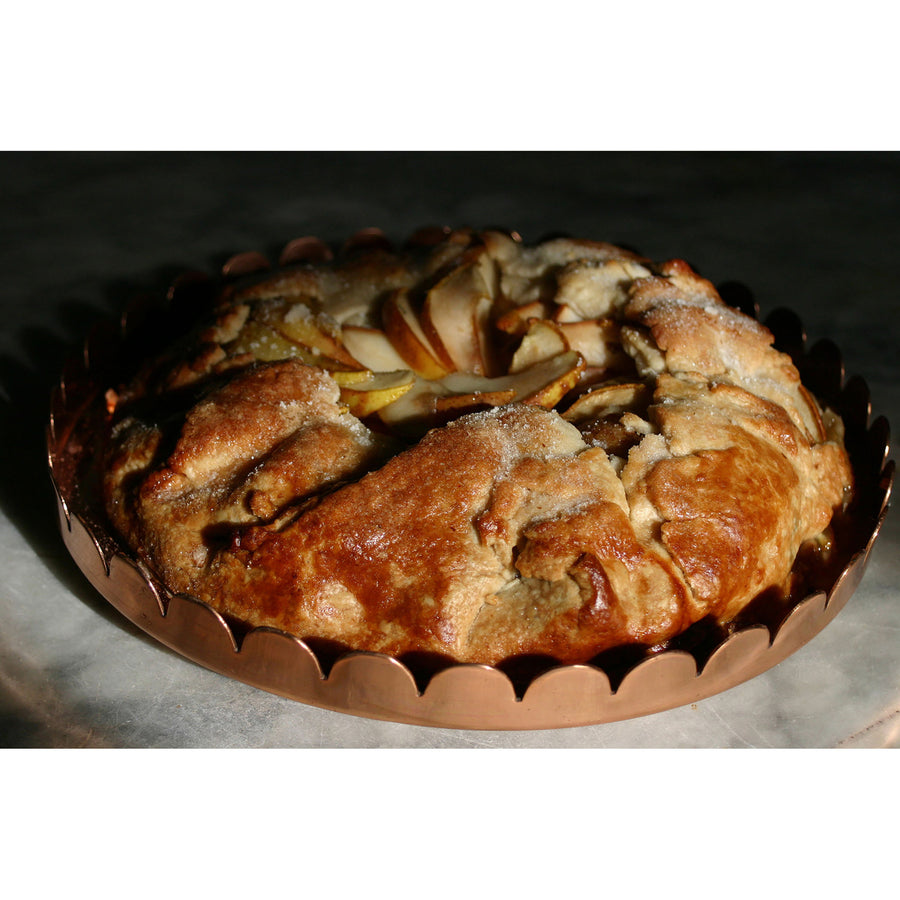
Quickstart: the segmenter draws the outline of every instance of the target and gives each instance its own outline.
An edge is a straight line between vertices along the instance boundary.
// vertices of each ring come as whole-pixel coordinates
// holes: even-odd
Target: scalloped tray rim
[[[420,690],[409,668],[395,658],[366,651],[351,651],[337,658],[326,676],[317,655],[299,638],[268,627],[250,629],[240,640],[220,614],[197,598],[169,594],[140,561],[106,530],[72,509],[72,501],[57,477],[58,462],[80,417],[98,398],[102,388],[91,380],[94,351],[129,331],[133,306],[124,311],[118,324],[100,322],[85,342],[81,355],[71,357],[52,396],[46,438],[50,475],[56,495],[61,533],[66,547],[90,582],[113,607],[152,637],[193,662],[266,691],[311,705],[363,717],[437,727],[492,730],[530,730],[591,725],[637,717],[681,706],[737,686],[776,665],[812,639],[837,615],[859,584],[889,508],[894,473],[887,422],[882,416],[871,422],[868,404],[860,417],[869,436],[879,428],[884,445],[877,477],[879,510],[865,544],[854,553],[827,593],[819,591],[799,600],[773,634],[765,624],[751,624],[730,634],[701,662],[686,650],[665,650],[635,663],[614,690],[604,669],[588,664],[554,667],[536,676],[519,697],[510,678],[496,667],[474,664],[454,664],[434,674]],[[233,256],[223,267],[223,277],[230,278],[268,268],[268,259],[253,252]],[[845,379],[837,348],[823,340],[837,356],[835,376],[842,386],[854,380],[868,402],[868,390],[860,376]],[[273,672],[267,671],[266,654],[288,652],[288,660]],[[169,301],[180,280],[211,277],[201,272],[187,272],[170,287]],[[124,573],[138,581],[137,598]],[[182,631],[171,625],[180,619]]]

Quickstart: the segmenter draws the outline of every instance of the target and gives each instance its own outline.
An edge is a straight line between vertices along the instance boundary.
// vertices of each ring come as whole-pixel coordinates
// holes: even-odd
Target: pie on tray
[[[828,558],[832,519],[852,498],[852,477],[839,416],[817,403],[764,325],[723,303],[715,288],[679,259],[657,264],[611,244],[562,238],[526,245],[513,233],[445,229],[420,233],[399,252],[377,243],[330,258],[330,254],[225,285],[203,323],[142,366],[136,378],[107,395],[112,422],[103,467],[103,503],[116,530],[172,592],[190,594],[246,626],[269,626],[312,641],[400,656],[416,653],[490,665],[532,654],[578,664],[621,645],[660,646],[701,620],[728,624],[761,594],[789,597],[797,590],[798,555]]]

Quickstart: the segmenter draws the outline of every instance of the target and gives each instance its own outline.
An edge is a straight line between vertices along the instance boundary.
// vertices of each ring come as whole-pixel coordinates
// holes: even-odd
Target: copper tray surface
[[[243,629],[193,597],[171,594],[118,539],[105,520],[94,485],[93,450],[105,413],[105,390],[120,379],[128,361],[136,358],[172,318],[180,319],[221,282],[202,272],[189,272],[175,282],[164,301],[150,298],[135,301],[117,322],[103,322],[94,329],[80,353],[69,360],[52,395],[47,437],[48,458],[64,545],[88,580],[114,608],[149,635],[183,656],[218,673],[302,703],[368,718],[455,729],[532,730],[597,724],[648,715],[712,696],[761,674],[797,651],[835,618],[859,585],[888,509],[895,465],[889,451],[889,426],[883,416],[872,420],[868,389],[861,377],[846,378],[837,346],[824,340],[809,348],[800,321],[789,310],[778,310],[765,320],[781,350],[790,353],[812,391],[843,415],[858,492],[841,530],[841,560],[820,588],[787,608],[760,608],[727,631],[694,627],[662,652],[614,653],[590,665],[556,666],[517,671],[463,663],[433,671],[380,654],[353,651],[332,659],[293,636],[270,628]],[[220,276],[227,279],[270,268],[270,261],[256,252],[231,257]],[[326,252],[315,238],[301,238],[286,245],[278,264],[287,265]],[[756,316],[757,311],[742,289],[729,297],[722,285],[723,298]]]

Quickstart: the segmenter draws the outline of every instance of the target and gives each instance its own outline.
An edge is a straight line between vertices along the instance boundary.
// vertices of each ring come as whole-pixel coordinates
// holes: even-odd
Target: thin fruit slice
[[[342,329],[342,341],[347,352],[361,365],[374,372],[396,371],[406,368],[408,364],[395,348],[384,332],[378,329],[356,325],[344,325]]]
[[[263,361],[273,361],[291,358],[299,358],[306,364],[317,365],[321,357],[307,348],[303,348],[287,339],[274,328],[258,321],[251,321],[244,325],[236,339],[228,344],[227,349],[230,356],[252,355],[255,359]]]
[[[415,381],[415,374],[408,370],[394,372],[374,373],[367,380],[341,385],[341,399],[355,416],[362,417],[368,416],[393,403],[411,389]]]
[[[557,307],[552,316],[553,320],[559,324],[581,322],[583,317],[565,302]]]
[[[436,409],[436,402],[439,397],[451,393],[438,381],[432,381],[416,376],[410,388],[393,402],[379,409],[377,413],[379,418],[388,429],[402,434],[423,427],[429,427],[437,422]]]
[[[318,367],[326,370],[333,374],[339,372],[347,373],[360,371],[361,367],[355,361],[350,364],[326,356],[318,350],[289,340],[273,326],[259,321],[251,321],[244,326],[236,339],[227,345],[228,356],[233,357],[250,354],[257,360],[266,362],[295,358],[307,365]]]
[[[350,370],[330,369],[329,374],[338,385],[343,386],[348,386],[360,384],[367,381],[372,378],[374,373],[370,370],[364,369],[354,369]]]
[[[644,407],[650,399],[650,388],[644,383],[636,383],[611,384],[603,385],[580,396],[562,415],[568,421],[576,422],[601,416],[614,415]]]
[[[417,315],[410,304],[409,297],[405,289],[399,289],[391,293],[387,298],[382,309],[384,331],[396,351],[413,371],[427,379],[437,379],[449,373],[453,369],[441,363],[433,347],[423,331]]]
[[[358,363],[345,349],[339,338],[339,325],[328,322],[324,317],[314,315],[304,303],[294,303],[286,310],[281,321],[274,324],[275,329],[289,340],[351,367]]]
[[[501,389],[503,390],[483,391],[478,390],[468,393],[437,396],[435,400],[435,412],[442,413],[463,414],[488,407],[502,406],[514,401],[517,392],[513,388]]]
[[[570,350],[535,365],[521,372],[518,377],[528,376],[523,385],[523,391],[526,395],[521,398],[522,402],[547,408],[551,408],[561,401],[566,394],[574,388],[585,365],[583,357],[575,351]]]
[[[544,301],[534,300],[511,309],[498,318],[495,324],[499,330],[512,335],[524,335],[533,319],[547,319],[549,313],[548,306]]]
[[[548,320],[535,320],[530,325],[519,346],[514,354],[509,367],[509,373],[514,374],[520,372],[538,363],[564,353],[571,348],[561,328],[553,322]]]
[[[412,387],[394,401],[378,409],[378,416],[387,427],[401,432],[410,427],[426,427],[447,419],[447,414],[455,411],[460,414],[487,406],[496,406],[519,402],[551,408],[559,402],[576,384],[584,363],[580,355],[571,350],[536,364],[519,373],[491,378],[470,373],[452,373],[439,380],[431,381],[417,377]]]
[[[456,373],[446,376],[440,383],[453,395],[483,395],[511,391],[513,395],[508,402],[521,402],[549,407],[554,406],[576,383],[584,364],[582,357],[573,351],[566,351],[539,362],[517,373],[491,378],[463,373]]]

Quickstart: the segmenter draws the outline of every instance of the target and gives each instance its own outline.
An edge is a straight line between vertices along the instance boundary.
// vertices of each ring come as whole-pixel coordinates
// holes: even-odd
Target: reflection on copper
[[[858,490],[844,529],[844,563],[828,582],[771,618],[741,622],[731,630],[696,631],[662,649],[628,648],[590,665],[542,666],[529,671],[468,664],[445,664],[428,668],[413,660],[400,661],[380,654],[348,651],[329,659],[299,638],[266,627],[247,631],[193,597],[171,594],[109,528],[90,478],[92,430],[103,424],[107,390],[127,354],[122,350],[147,321],[159,321],[142,301],[124,313],[116,329],[105,323],[93,331],[82,352],[69,360],[51,397],[47,439],[49,467],[57,501],[61,533],[67,549],[90,583],[126,618],[177,653],[209,669],[267,691],[311,705],[369,718],[448,728],[505,730],[558,728],[618,721],[685,705],[729,689],[774,667],[818,634],[843,608],[861,581],[888,508],[894,473],[887,422],[882,416],[870,423],[869,391],[861,377],[845,378],[840,352],[831,342],[820,342],[808,350],[802,325],[794,313],[779,309],[766,320],[780,350],[791,353],[810,388],[843,416]],[[165,301],[183,311],[209,296],[215,281],[200,273],[189,273],[174,284]],[[332,252],[317,238],[304,237],[288,243],[278,261],[283,265],[330,258]],[[231,257],[222,274],[228,278],[270,268],[269,260],[255,252]],[[346,250],[388,246],[388,240],[372,228],[348,240]],[[434,239],[430,231],[423,231],[418,240]]]

